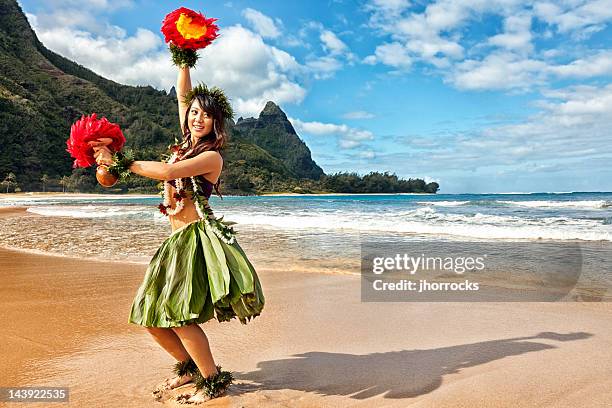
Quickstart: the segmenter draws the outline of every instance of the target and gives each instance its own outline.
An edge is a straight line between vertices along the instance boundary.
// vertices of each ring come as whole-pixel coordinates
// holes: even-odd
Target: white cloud
[[[545,91],[537,113],[520,121],[502,125],[490,125],[482,129],[456,130],[440,133],[394,137],[394,151],[376,152],[374,157],[362,162],[357,160],[357,149],[351,154],[353,159],[337,160],[330,158],[322,163],[329,172],[346,170],[366,172],[373,168],[388,169],[402,177],[421,177],[425,174],[429,175],[425,181],[437,181],[446,192],[529,191],[610,191],[612,174],[609,164],[612,160],[612,139],[609,134],[612,127],[612,83],[604,86],[573,86]]]
[[[369,112],[363,111],[353,111],[351,112],[347,112],[341,116],[345,119],[370,119],[375,117],[375,115]]]
[[[305,65],[313,75],[315,79],[324,79],[331,78],[334,74],[336,72],[342,69],[343,65],[338,59],[330,56],[324,56],[308,60]]]
[[[47,7],[51,9],[65,8],[68,9],[80,9],[89,10],[93,9],[97,10],[110,11],[116,10],[122,8],[126,8],[133,7],[135,4],[133,0],[46,0],[45,2]]]
[[[501,90],[506,89],[519,89],[524,90],[534,85],[545,84],[545,73],[546,63],[539,61],[519,58],[515,55],[510,53],[495,53],[489,55],[482,60],[467,60],[457,64],[456,69],[448,74],[446,81],[451,83],[459,89],[482,90],[497,89]]]
[[[572,122],[581,124],[590,123],[601,122],[601,124],[612,125],[612,84],[608,84],[607,86],[600,88],[585,85],[579,86],[574,86],[570,88],[545,92],[544,95],[549,98],[559,100],[561,102],[553,102],[542,105],[545,109],[543,116],[547,117],[546,121],[555,121],[559,123],[565,123]],[[569,121],[568,118],[574,118]]]
[[[404,10],[409,7],[410,3],[406,0],[373,0],[369,6],[374,10],[383,10],[386,12],[400,12]]]
[[[224,88],[231,98],[238,116],[256,116],[270,99],[279,104],[299,103],[305,98],[306,90],[298,81],[310,71],[300,64],[288,53],[265,43],[261,36],[238,25],[220,29],[220,37],[208,47],[200,52],[200,59],[192,75],[193,82],[201,81]],[[141,28],[132,36],[127,36],[123,30],[112,31],[105,35],[88,32],[69,26],[42,24],[40,16],[28,15],[40,40],[49,48],[107,78],[130,85],[151,85],[157,88],[169,89],[176,82],[176,68],[172,66],[169,53],[160,35]]]
[[[268,100],[272,100],[279,104],[292,103],[300,103],[306,95],[306,90],[299,84],[297,77],[303,73],[304,69],[290,54],[275,47],[266,44],[260,36],[240,26],[232,26],[222,31],[221,35],[213,44],[202,51],[202,61],[206,66],[201,75],[204,80],[222,87],[232,96],[237,111],[244,115],[255,115],[260,111]],[[195,78],[201,76],[196,70]]]
[[[380,63],[405,70],[409,69],[412,64],[412,60],[407,49],[402,44],[395,42],[396,43],[383,44],[376,47],[375,54],[368,56],[364,59],[364,63],[369,64],[373,64]]]
[[[568,64],[564,65],[551,66],[550,71],[560,77],[586,78],[605,75],[612,75],[612,50],[603,50],[592,55],[577,59]]]
[[[343,68],[345,63],[351,64],[356,60],[356,56],[352,53],[347,45],[333,32],[325,28],[321,23],[312,21],[300,29],[299,36],[306,45],[311,40],[313,33],[318,36],[322,48],[325,54],[321,55],[316,55],[312,54],[307,57],[305,65],[308,69],[315,79],[327,79],[332,77],[335,73]]]
[[[505,32],[491,37],[488,39],[488,43],[496,46],[521,53],[530,53],[533,51],[531,27],[532,21],[532,17],[530,13],[519,13],[517,14],[506,17],[504,23]]]
[[[289,119],[298,133],[302,133],[310,135],[321,136],[333,136],[338,138],[338,145],[344,149],[351,149],[362,145],[364,141],[373,140],[375,136],[369,131],[350,127],[344,124],[339,125],[337,124],[318,122],[319,121],[304,122],[298,119],[290,118]]]
[[[582,33],[587,36],[592,33],[600,30],[604,28],[604,23],[609,22],[612,18],[612,9],[609,0],[596,0],[592,1],[568,1],[560,2],[538,1],[533,5],[533,9],[537,17],[546,22],[555,26],[560,33],[577,32],[579,36]]]
[[[57,9],[49,13],[42,12],[35,15],[31,14],[26,14],[27,18],[35,17],[35,20],[30,20],[31,25],[38,31],[51,31],[63,28],[70,28],[88,33],[111,37],[122,38],[126,36],[125,30],[117,26],[109,24],[106,20],[102,19],[98,16],[94,15],[91,9],[73,8],[68,9]]]
[[[277,38],[281,35],[281,31],[273,19],[258,11],[250,8],[246,8],[242,13],[242,14],[250,23],[253,27],[255,31],[264,38]]]
[[[525,57],[509,52],[497,52],[489,54],[482,60],[466,60],[456,65],[453,71],[448,73],[445,80],[460,89],[481,90],[526,90],[535,85],[545,85],[550,79],[559,78],[589,78],[608,75],[612,74],[612,51],[606,50],[572,61],[567,64],[562,64]]]
[[[171,71],[171,66],[167,55],[158,51],[163,43],[160,37],[148,30],[138,29],[134,35],[129,37],[120,36],[108,37],[97,36],[87,32],[67,27],[58,27],[47,30],[36,28],[37,36],[47,47],[105,77],[127,84],[140,84],[147,83],[159,87],[165,87]]]
[[[358,147],[361,143],[358,141],[347,139],[339,139],[338,144],[340,148],[345,149],[352,149]]]
[[[572,61],[563,60],[563,53],[545,48],[536,49],[533,39],[556,35],[550,30],[573,35],[574,40],[583,38],[602,28],[612,20],[612,7],[609,0],[570,0],[558,2],[536,1],[533,7],[519,0],[497,0],[479,1],[437,0],[421,8],[412,7],[404,2],[391,2],[390,7],[382,7],[378,2],[371,0],[365,8],[370,14],[369,25],[387,38],[375,48],[374,53],[361,61],[367,64],[384,64],[400,72],[405,71],[416,63],[423,63],[425,68],[429,65],[449,83],[460,89],[524,91],[533,86],[548,85],[551,80],[559,78],[590,78],[610,74],[612,61],[609,50],[586,50],[587,57],[578,58]],[[475,43],[472,34],[481,35],[478,23],[492,14],[503,19],[503,30]],[[539,32],[533,32],[535,18]],[[542,27],[542,20],[550,25]]]
[[[348,48],[344,42],[342,41],[331,31],[324,29],[319,36],[325,51],[332,55],[340,55],[348,51]]]
[[[459,44],[458,39],[450,38],[446,38],[441,35],[440,30],[445,29],[449,22],[456,19],[449,16],[445,18],[439,17],[440,22],[425,15],[412,14],[409,18],[401,19],[394,24],[397,31],[393,36],[404,40],[406,49],[410,50],[418,57],[426,61],[438,62],[447,58],[454,59],[459,59],[463,57],[464,52],[463,47]],[[455,18],[459,20],[458,16],[451,16]]]
[[[357,153],[357,157],[359,158],[366,159],[373,159],[376,157],[376,153],[372,150],[365,150]]]

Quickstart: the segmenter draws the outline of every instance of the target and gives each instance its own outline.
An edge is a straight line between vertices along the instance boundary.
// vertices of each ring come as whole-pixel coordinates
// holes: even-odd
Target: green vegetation
[[[420,179],[410,179],[408,180],[400,179],[394,174],[376,172],[372,172],[364,176],[360,176],[356,173],[343,172],[321,177],[321,183],[325,190],[344,193],[436,193],[439,188],[439,184],[435,182],[426,183]]]

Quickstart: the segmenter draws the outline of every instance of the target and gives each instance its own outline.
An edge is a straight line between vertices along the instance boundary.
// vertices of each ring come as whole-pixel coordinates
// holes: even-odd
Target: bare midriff
[[[186,198],[183,199],[184,203],[184,207],[178,214],[169,216],[170,223],[173,231],[184,226],[200,219],[196,209],[193,201],[188,193]],[[171,208],[174,209],[176,205],[176,200],[174,199],[175,189],[174,187],[170,186],[170,198]]]

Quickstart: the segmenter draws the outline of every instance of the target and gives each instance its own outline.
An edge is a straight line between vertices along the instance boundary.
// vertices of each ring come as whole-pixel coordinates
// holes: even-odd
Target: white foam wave
[[[374,215],[370,213],[350,214],[332,214],[320,212],[310,212],[309,214],[280,216],[276,214],[250,214],[235,212],[227,212],[225,218],[243,225],[277,229],[368,232],[389,232],[444,235],[475,238],[508,239],[536,239],[612,241],[612,227],[595,220],[580,220],[563,217],[552,217],[536,219],[529,219],[517,217],[482,214],[469,215],[437,213],[431,206],[389,215]]]
[[[532,208],[564,208],[587,209],[599,209],[612,208],[612,201],[602,200],[560,201],[535,200],[531,201],[488,200],[474,200],[472,201],[418,201],[417,204],[424,206],[439,206],[443,207],[472,206],[516,206]]]
[[[452,207],[465,205],[469,203],[469,201],[420,201],[416,203],[420,205],[435,206]]]
[[[32,195],[28,195],[27,193],[24,195],[20,195],[5,197],[0,197],[0,203],[4,203],[11,204],[15,202],[33,203],[63,201],[81,201],[85,200],[98,201],[114,200],[114,201],[138,199],[144,199],[158,196],[154,195],[116,194],[82,194],[76,195],[77,194]]]
[[[544,218],[527,215],[495,214],[472,213],[466,214],[444,211],[434,205],[421,206],[414,209],[388,209],[368,211],[366,207],[320,208],[286,208],[270,205],[254,210],[249,207],[232,206],[214,211],[217,216],[226,215],[225,219],[237,222],[241,225],[285,230],[289,229],[318,231],[389,232],[420,234],[450,235],[461,237],[503,239],[516,239],[603,240],[612,241],[612,225],[604,219],[583,219],[566,217],[561,213],[557,216]],[[66,205],[41,205],[30,207],[28,212],[51,217],[98,218],[128,217],[166,223],[168,219],[161,215],[153,206],[147,205],[98,204]],[[514,205],[525,203],[529,206],[543,206],[551,204],[570,205],[574,208],[604,208],[610,201],[598,200],[568,201],[512,201],[502,202],[491,200],[506,208],[507,203]],[[436,202],[452,206],[469,205],[469,201],[457,201]]]
[[[115,206],[101,206],[89,205],[87,206],[43,206],[29,207],[26,211],[40,215],[54,217],[91,218],[106,218],[122,216],[150,216],[154,212],[149,208]]]
[[[571,201],[549,201],[544,200],[540,201],[498,201],[501,203],[518,206],[533,208],[569,208],[592,209],[597,209],[612,208],[612,202],[605,200],[593,200]]]

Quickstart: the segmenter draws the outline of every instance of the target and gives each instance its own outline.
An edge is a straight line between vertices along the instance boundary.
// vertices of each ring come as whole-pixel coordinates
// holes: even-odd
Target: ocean
[[[612,246],[612,193],[579,193],[483,194],[306,195],[268,196],[226,196],[222,199],[213,196],[210,203],[216,215],[237,223],[238,241],[257,266],[271,269],[331,273],[360,274],[360,243],[365,242],[399,242],[432,241],[462,242],[468,245],[473,242],[538,242],[579,243],[585,251],[594,249],[600,252],[599,261],[593,265],[594,273],[612,281],[608,255]],[[156,208],[161,199],[157,196],[109,195],[91,196],[5,196],[0,199],[0,206],[27,206],[30,217],[0,217],[0,246],[67,256],[102,259],[146,264],[161,243],[171,232],[168,221]]]

